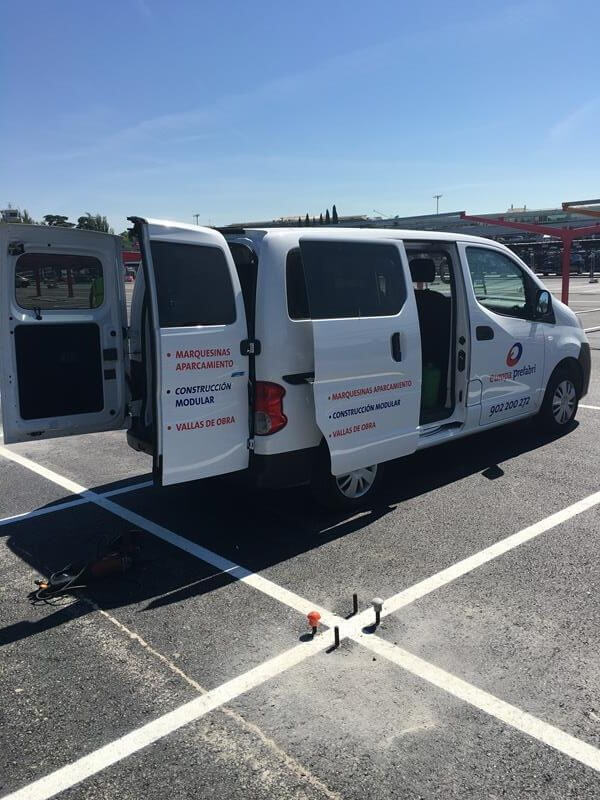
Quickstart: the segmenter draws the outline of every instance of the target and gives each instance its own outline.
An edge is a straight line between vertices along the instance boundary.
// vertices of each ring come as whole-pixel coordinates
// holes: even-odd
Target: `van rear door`
[[[115,429],[123,426],[127,404],[126,375],[127,361],[123,334],[127,325],[120,243],[118,237],[96,232],[59,227],[8,224],[0,226],[0,388],[4,442],[10,443]]]
[[[153,444],[155,481],[167,485],[242,470],[249,465],[249,364],[246,317],[240,284],[231,254],[223,235],[211,229],[162,221],[131,218],[140,242],[150,324],[153,371]]]
[[[312,237],[308,235],[299,238],[313,331],[315,372],[313,388],[317,423],[329,448],[332,473],[338,475],[409,454],[417,448],[422,371],[419,325],[416,304],[403,243],[387,239],[343,239],[336,237]]]

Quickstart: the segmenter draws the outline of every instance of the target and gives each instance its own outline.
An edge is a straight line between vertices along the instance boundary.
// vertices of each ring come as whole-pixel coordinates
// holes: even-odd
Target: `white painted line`
[[[194,721],[307,659],[331,645],[334,637],[328,633],[290,649],[262,664],[137,729],[30,784],[4,797],[3,800],[46,800],[66,790]]]
[[[207,563],[303,614],[316,609],[321,615],[322,624],[328,627],[339,626],[341,635],[347,636],[359,631],[371,621],[372,609],[367,609],[349,620],[345,620],[302,597],[208,549],[90,490],[0,445],[0,454],[62,486],[83,496],[90,501]],[[388,598],[384,603],[382,617],[391,614],[449,583],[572,518],[600,504],[600,491],[591,495],[544,519],[515,533]]]
[[[367,609],[349,620],[345,620],[306,599],[251,571],[110,500],[0,445],[0,454],[62,486],[87,498],[92,502],[186,552],[192,555],[301,613],[306,614],[311,610],[320,611],[322,624],[328,627],[339,625],[341,634],[345,636],[361,630],[371,620],[372,610]],[[600,504],[600,492],[596,492],[558,512],[513,534],[394,595],[384,602],[382,617],[393,613],[426,595],[559,525],[571,518]]]
[[[5,447],[0,446],[0,454],[72,492],[80,495],[87,500],[126,520],[135,526],[143,529],[168,543],[209,564],[271,597],[305,615],[311,610],[318,610],[323,624],[330,627],[338,623],[338,618],[325,609],[314,605],[304,598],[296,594],[186,538],[132,511],[113,502],[105,495],[98,494],[56,473]]]
[[[0,519],[0,526],[2,526],[49,514],[69,508],[91,502],[90,498],[79,498],[62,502],[49,506]],[[153,485],[151,480],[134,484],[132,484],[100,494],[99,496],[106,497],[110,497],[135,491]]]
[[[154,486],[153,481],[145,481],[133,484],[129,484],[106,492],[97,492],[98,495],[104,497],[111,497],[132,492]]]
[[[598,406],[583,404],[580,403],[577,407],[582,408],[594,410],[600,410],[600,406]]]
[[[592,327],[584,329],[585,334],[586,333],[590,333],[600,331],[600,326],[594,326],[596,327]]]
[[[87,504],[89,500],[81,498],[77,499],[61,502],[54,505],[7,517],[0,519],[0,526],[4,526],[32,518],[49,514],[79,505]]]
[[[459,678],[393,644],[373,635],[361,634],[351,637],[355,641],[420,678],[512,727],[595,770],[600,772],[600,750],[576,738],[522,710]]]
[[[348,637],[433,684],[504,722],[595,769],[600,771],[600,751],[519,709],[411,654],[372,635],[365,635],[361,628],[373,618],[371,608],[349,620],[345,620],[260,576],[99,495],[1,446],[0,454],[67,488],[72,487],[91,501],[170,543],[245,582],[262,592],[303,613],[310,609],[321,611],[323,625],[339,625],[341,639]],[[306,644],[298,646],[191,702],[4,798],[4,800],[45,800],[132,754],[316,653],[331,645],[333,637],[331,630]],[[446,569],[384,601],[383,617],[550,529],[600,503],[600,491]]]
[[[285,766],[296,778],[307,783],[330,800],[342,800],[341,795],[333,791],[321,781],[308,769],[282,748],[271,738],[266,735],[260,727],[249,721],[237,711],[226,706],[220,708],[221,713],[230,719],[247,733],[257,737]],[[187,674],[170,659],[154,648],[138,634],[127,627],[85,595],[81,598],[131,640],[135,642],[148,653],[162,663],[172,672],[184,681],[200,694],[206,694],[207,690]]]
[[[594,308],[590,309],[587,309],[575,311],[575,314],[579,315],[580,314],[592,313],[596,312],[600,312],[600,308]]]
[[[385,600],[381,616],[386,616],[412,603],[433,591],[447,584],[519,546],[535,538],[541,534],[600,504],[600,491],[599,491],[538,522],[515,533],[429,577]],[[361,620],[363,627],[372,616],[372,611],[368,610],[352,620]]]
[[[5,446],[0,446],[0,455],[26,468],[60,486],[73,494],[77,494],[82,496],[86,496],[91,493],[84,487],[67,478],[56,473],[9,449]]]

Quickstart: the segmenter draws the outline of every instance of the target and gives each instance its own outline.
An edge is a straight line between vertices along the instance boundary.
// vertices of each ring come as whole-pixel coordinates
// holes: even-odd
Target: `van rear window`
[[[406,287],[399,253],[395,245],[384,243],[344,242],[315,240],[300,243],[310,315],[313,319],[356,318],[397,315],[406,301]]]
[[[160,327],[180,327],[231,324],[236,320],[235,300],[229,267],[223,251],[217,247],[154,241],[151,245],[152,258],[156,280],[159,321]]]
[[[98,259],[90,256],[54,253],[32,253],[22,254],[17,260],[15,272],[15,293],[17,303],[24,309],[59,310],[84,309],[96,308],[103,304],[104,296],[104,285],[102,265]]]

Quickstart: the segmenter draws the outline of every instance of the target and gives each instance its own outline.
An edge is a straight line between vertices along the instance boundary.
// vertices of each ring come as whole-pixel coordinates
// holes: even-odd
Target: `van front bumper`
[[[580,348],[580,352],[578,357],[578,361],[582,372],[582,384],[580,397],[584,397],[588,393],[591,371],[591,352],[589,342],[582,342]]]

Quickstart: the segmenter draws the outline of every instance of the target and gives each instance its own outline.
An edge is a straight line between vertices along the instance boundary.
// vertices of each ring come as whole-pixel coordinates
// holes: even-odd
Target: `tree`
[[[313,215],[312,221],[312,225],[315,226],[316,224],[316,220],[314,216]]]
[[[298,218],[298,226],[301,227],[302,225],[302,220],[300,216]]]
[[[131,229],[126,229],[119,234],[122,243],[122,247],[125,249],[137,248],[137,238]]]
[[[323,225],[323,215],[324,214],[320,213],[319,222],[320,225]]]
[[[326,209],[325,223],[326,225],[330,225],[331,224],[331,220],[330,216],[329,209]]]
[[[69,216],[61,215],[48,214],[43,217],[46,225],[51,226],[74,227],[74,223],[67,222]]]
[[[92,215],[90,212],[86,212],[86,214],[78,218],[77,228],[81,229],[98,231],[108,233],[113,233],[112,229],[110,228],[106,217],[99,214]]]
[[[308,227],[310,226],[310,222],[308,212],[306,213],[305,222],[305,226]]]
[[[331,222],[335,225],[338,224],[338,216],[336,206],[334,203],[332,210],[332,218]]]
[[[25,224],[35,224],[34,220],[26,209],[22,209],[24,210],[21,213],[21,222]]]

